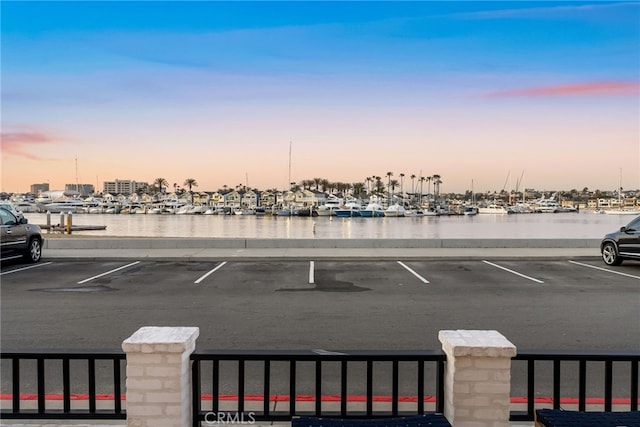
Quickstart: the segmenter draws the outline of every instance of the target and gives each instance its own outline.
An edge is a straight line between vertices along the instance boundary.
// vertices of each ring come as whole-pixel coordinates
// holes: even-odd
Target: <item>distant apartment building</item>
[[[114,194],[121,194],[126,195],[136,193],[139,189],[148,187],[148,183],[142,182],[138,182],[131,180],[121,180],[117,179],[114,181],[103,181],[103,193]]]
[[[49,183],[42,183],[40,184],[32,184],[30,187],[30,193],[31,193],[37,196],[38,195],[43,192],[51,191],[50,190]]]
[[[65,191],[76,191],[81,195],[89,195],[94,194],[95,190],[95,188],[93,184],[65,184]]]

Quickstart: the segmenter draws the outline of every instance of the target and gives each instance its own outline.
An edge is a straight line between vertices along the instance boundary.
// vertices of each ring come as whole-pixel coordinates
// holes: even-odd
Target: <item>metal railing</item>
[[[608,352],[529,350],[522,350],[513,358],[512,373],[518,362],[526,363],[526,411],[511,411],[510,421],[533,421],[537,395],[551,395],[551,401],[544,406],[551,404],[553,409],[560,409],[562,404],[563,390],[562,374],[569,370],[573,376],[577,372],[577,399],[573,399],[572,406],[577,405],[577,411],[586,411],[588,406],[587,385],[589,379],[599,384],[590,388],[600,389],[602,394],[596,399],[598,408],[607,412],[613,411],[614,397],[614,385],[621,390],[627,387],[625,392],[628,396],[624,403],[617,403],[619,410],[638,411],[639,378],[638,371],[640,360],[640,352],[636,351],[620,352]],[[626,384],[615,384],[614,377],[614,365],[622,370],[620,376]],[[538,383],[545,384],[539,387]]]
[[[294,415],[337,416],[344,418],[371,418],[443,412],[444,404],[444,367],[446,356],[440,351],[358,351],[338,352],[303,350],[299,351],[205,351],[192,354],[193,402],[193,425],[198,426],[209,415],[224,412],[232,419],[240,419],[249,409],[247,404],[252,403],[251,418],[259,421],[289,421]],[[363,395],[355,397],[360,406],[358,411],[348,408],[348,403],[354,396],[353,389],[363,390]],[[224,390],[221,390],[221,384],[232,393],[233,407],[223,407]],[[323,375],[332,370],[326,377],[335,379],[334,373],[340,377],[338,384],[334,381],[327,387],[323,382]],[[433,407],[433,411],[426,411],[427,390],[434,394],[428,398]],[[401,391],[406,391],[412,398],[409,410]],[[258,403],[249,400],[251,391],[256,391]],[[211,407],[203,410],[202,401],[211,399]],[[203,365],[209,361],[208,376],[203,376]],[[323,406],[323,402],[329,396],[335,403]],[[300,399],[311,403],[305,408],[300,408]],[[274,403],[282,402],[283,409],[271,408]],[[411,377],[412,381],[399,381],[402,375]],[[210,391],[210,396],[204,396],[202,388]],[[249,377],[253,390],[247,390]],[[222,380],[221,373],[226,373],[228,378]],[[384,405],[374,405],[381,400],[385,401]],[[247,375],[247,370],[253,371],[251,376]],[[203,387],[204,378],[209,384]],[[284,391],[284,395],[274,395]]]
[[[230,351],[201,351],[191,355],[192,365],[193,425],[200,425],[208,414],[223,412],[240,417],[249,410],[256,421],[287,421],[296,415],[350,418],[371,418],[444,412],[444,373],[446,357],[441,351],[358,351],[336,352],[319,350],[273,351]],[[94,353],[82,351],[38,352],[2,351],[2,393],[12,392],[10,408],[2,408],[1,419],[126,419],[123,390],[125,354],[119,351]],[[512,394],[522,391],[526,411],[511,410],[510,421],[532,421],[537,407],[560,409],[567,394],[577,397],[568,404],[583,412],[594,406],[603,411],[638,411],[640,351],[610,352],[522,350],[512,360]],[[48,387],[63,391],[53,399],[47,393]],[[77,396],[81,391],[84,397],[78,400]],[[548,396],[542,404],[538,399]]]
[[[124,353],[116,351],[95,353],[69,350],[62,352],[21,352],[3,351],[1,355],[3,366],[3,387],[7,387],[6,383],[10,382],[11,398],[11,409],[2,409],[0,418],[8,419],[127,419],[122,407],[123,394],[122,390],[123,368],[126,359]],[[62,401],[54,406],[52,400],[47,398],[47,381],[53,381],[62,385],[62,394],[54,396],[55,402]],[[25,393],[34,396],[36,405],[25,405]],[[77,392],[86,392],[86,397],[80,398],[83,408],[78,408]],[[108,391],[107,403],[101,399],[104,395],[98,392],[98,386],[103,390]],[[8,368],[11,372],[10,377],[5,377]],[[104,384],[103,378],[107,379],[108,384]],[[99,406],[108,406],[112,406],[107,409]],[[23,406],[36,406],[27,409]],[[72,375],[74,380],[72,389]]]

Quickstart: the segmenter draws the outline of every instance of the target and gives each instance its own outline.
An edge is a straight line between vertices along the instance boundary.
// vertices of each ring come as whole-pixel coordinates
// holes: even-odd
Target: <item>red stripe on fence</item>
[[[275,402],[286,402],[290,400],[289,395],[271,395],[268,401]],[[296,402],[311,402],[315,401],[315,395],[296,395]],[[398,396],[398,402],[403,403],[414,403],[418,401],[417,396]],[[605,403],[605,399],[597,397],[586,398],[586,404],[593,405],[601,405]],[[320,398],[324,402],[337,402],[341,401],[341,396],[337,395],[324,395]],[[362,395],[350,395],[346,397],[348,402],[366,402],[366,396]],[[45,400],[58,401],[63,400],[63,394],[57,393],[49,393],[45,395]],[[632,402],[630,398],[613,398],[611,404],[620,405],[628,405]],[[560,399],[560,404],[578,404],[580,399],[572,397],[564,397]],[[541,404],[553,404],[553,398],[549,397],[536,397],[533,402]],[[263,395],[244,395],[244,401],[264,401]],[[219,396],[219,400],[224,401],[238,401],[238,395],[229,394]],[[89,394],[70,394],[70,400],[89,400]],[[392,396],[373,396],[373,402],[392,402]],[[37,400],[37,394],[33,393],[24,393],[20,395],[20,400]],[[511,397],[511,403],[518,404],[526,404],[528,401],[527,397]],[[96,394],[96,400],[114,400],[114,394]],[[4,393],[0,395],[0,400],[12,400],[12,394],[8,393]],[[436,396],[424,396],[424,402],[431,403],[436,402]],[[202,400],[212,400],[212,394],[202,394]],[[126,400],[126,396],[123,394],[121,399]]]

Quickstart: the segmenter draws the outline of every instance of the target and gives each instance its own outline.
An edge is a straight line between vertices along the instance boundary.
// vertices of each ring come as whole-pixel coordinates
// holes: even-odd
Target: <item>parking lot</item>
[[[199,349],[439,349],[438,331],[444,329],[497,329],[522,349],[637,349],[640,332],[640,264],[630,262],[615,268],[606,267],[596,258],[584,260],[471,260],[299,261],[159,261],[131,259],[119,261],[50,261],[33,265],[11,264],[2,266],[2,348],[7,349],[119,349],[122,341],[141,326],[200,326]]]

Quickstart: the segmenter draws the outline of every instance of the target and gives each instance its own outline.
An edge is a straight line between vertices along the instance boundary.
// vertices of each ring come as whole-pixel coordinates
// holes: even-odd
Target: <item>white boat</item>
[[[490,204],[486,206],[478,208],[478,214],[509,214],[509,211],[505,206],[496,204]]]
[[[514,205],[511,206],[510,209],[513,213],[521,214],[528,213],[532,213],[534,212],[531,206],[531,204],[524,202],[519,202]]]
[[[318,206],[316,209],[318,216],[335,216],[335,210],[340,208],[340,206],[344,203],[343,199],[339,198],[334,195],[330,195],[325,203]]]
[[[84,208],[84,204],[81,199],[69,198],[62,199],[58,199],[54,201],[47,203],[37,205],[42,210],[46,212],[56,213],[65,212],[65,213],[70,212],[74,213],[81,212]]]
[[[187,213],[193,215],[193,214],[197,215],[199,214],[203,214],[207,211],[207,207],[202,205],[193,205],[189,210]]]
[[[185,205],[176,209],[175,209],[174,213],[177,215],[184,215],[188,214],[191,209],[194,206],[190,205]]]
[[[557,201],[550,199],[546,200],[542,200],[534,204],[534,212],[541,213],[557,213],[561,208]]]
[[[406,209],[404,215],[406,217],[421,217],[425,215],[425,211],[419,208],[411,207],[413,208]]]
[[[396,203],[392,205],[387,207],[388,208],[384,210],[384,216],[391,217],[404,217],[406,209],[401,205],[397,203]]]
[[[160,214],[164,211],[163,210],[162,206],[157,205],[153,205],[150,209],[147,210],[147,214],[155,215]]]
[[[19,219],[24,217],[23,212],[17,209],[14,204],[11,203],[3,200],[4,201],[0,201],[0,207],[14,214]]]
[[[560,206],[558,210],[556,211],[559,213],[568,213],[566,212],[573,213],[577,213],[579,209],[574,206]]]
[[[360,210],[360,213],[362,217],[383,217],[385,216],[385,212],[381,205],[377,203],[373,202],[368,204],[365,208]]]
[[[478,212],[478,207],[476,206],[466,206],[464,209],[463,214],[467,216],[475,216]]]
[[[146,206],[141,206],[137,207],[132,207],[130,213],[133,214],[145,214],[147,213],[147,209]]]
[[[602,211],[606,214],[611,215],[640,215],[640,209],[622,208],[624,209],[612,209]]]
[[[26,213],[34,213],[38,211],[38,208],[36,204],[28,201],[23,200],[21,201],[15,201],[11,202],[16,209],[21,212]]]
[[[289,216],[293,216],[294,209],[293,206],[289,206],[291,207],[282,207],[281,209],[277,209],[275,212],[276,216],[283,216],[287,217]]]

